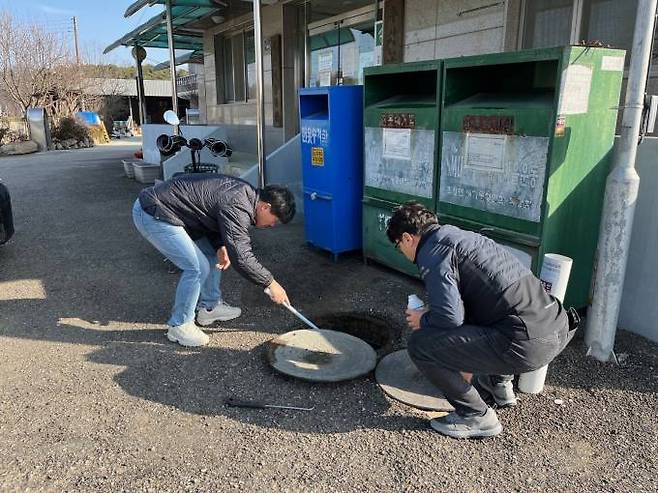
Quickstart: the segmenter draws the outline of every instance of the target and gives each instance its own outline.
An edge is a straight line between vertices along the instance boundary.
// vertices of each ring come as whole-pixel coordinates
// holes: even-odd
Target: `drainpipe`
[[[172,89],[172,109],[178,116],[178,101],[176,79],[176,74],[175,51],[173,32],[172,4],[172,0],[166,0],[166,22],[168,43],[169,59],[171,79]]]
[[[264,123],[265,113],[263,91],[264,84],[262,52],[262,45],[261,4],[260,0],[253,0],[253,13],[254,31],[255,53],[257,82],[256,86],[257,92],[256,99],[257,105],[257,141],[258,163],[258,182],[259,188],[264,188],[265,184],[265,165],[264,132]]]
[[[650,60],[656,13],[657,0],[638,0],[636,20],[620,139],[615,152],[614,166],[607,179],[598,246],[598,258],[594,283],[593,302],[588,313],[585,340],[588,350],[588,354],[601,361],[615,360],[614,343],[621,301],[634,214],[640,179],[635,169],[635,164],[644,104],[647,74]]]
[[[309,3],[308,1],[304,3],[304,87],[309,87],[310,83],[311,67],[311,62],[310,43],[308,31],[308,23],[310,14],[309,11]]]

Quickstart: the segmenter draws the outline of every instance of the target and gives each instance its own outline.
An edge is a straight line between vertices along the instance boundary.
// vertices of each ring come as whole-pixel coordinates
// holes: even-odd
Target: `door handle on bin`
[[[305,195],[308,195],[311,200],[315,200],[319,199],[324,200],[329,200],[327,201],[333,200],[333,196],[320,194],[316,192],[312,192],[304,191]]]

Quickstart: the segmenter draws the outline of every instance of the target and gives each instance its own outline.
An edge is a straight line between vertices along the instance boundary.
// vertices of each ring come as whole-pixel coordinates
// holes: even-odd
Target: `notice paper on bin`
[[[411,159],[411,129],[383,128],[383,149],[382,158],[409,160]]]

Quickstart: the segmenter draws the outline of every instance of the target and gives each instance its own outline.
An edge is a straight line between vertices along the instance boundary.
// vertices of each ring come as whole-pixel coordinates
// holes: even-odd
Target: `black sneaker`
[[[502,432],[502,427],[494,410],[489,407],[483,416],[461,416],[455,412],[449,414],[440,418],[432,419],[429,424],[434,430],[444,435],[454,438],[483,438],[496,436]]]
[[[502,408],[515,406],[518,403],[513,389],[513,385],[511,380],[509,381],[494,383],[489,375],[478,375],[475,379],[474,385],[480,394],[484,401],[491,405],[494,402],[497,408]]]

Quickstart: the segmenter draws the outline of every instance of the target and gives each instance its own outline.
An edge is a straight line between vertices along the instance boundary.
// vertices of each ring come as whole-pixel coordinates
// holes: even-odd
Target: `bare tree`
[[[24,112],[28,107],[41,106],[51,109],[60,83],[62,74],[70,64],[70,56],[65,43],[58,35],[49,32],[42,26],[32,23],[19,21],[8,12],[0,12],[0,82],[2,82],[4,93]]]

